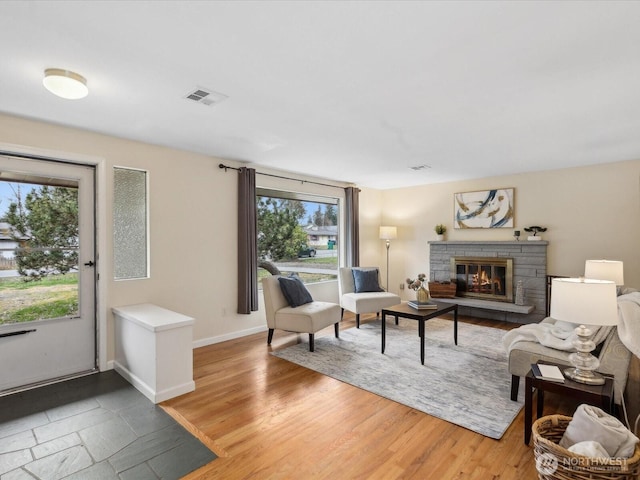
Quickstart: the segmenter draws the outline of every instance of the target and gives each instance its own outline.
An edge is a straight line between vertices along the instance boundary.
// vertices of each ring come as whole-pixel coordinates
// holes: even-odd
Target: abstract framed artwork
[[[514,228],[514,188],[504,188],[500,189],[455,193],[454,196],[454,226],[456,229],[479,228]]]

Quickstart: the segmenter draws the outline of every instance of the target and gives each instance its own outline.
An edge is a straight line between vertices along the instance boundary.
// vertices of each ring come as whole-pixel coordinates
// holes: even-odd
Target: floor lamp
[[[380,226],[379,233],[379,238],[386,241],[386,290],[389,291],[389,256],[390,240],[397,238],[397,228],[394,226]]]

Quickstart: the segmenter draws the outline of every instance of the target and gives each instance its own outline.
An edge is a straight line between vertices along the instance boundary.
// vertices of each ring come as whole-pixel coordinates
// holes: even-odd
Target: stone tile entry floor
[[[140,480],[177,479],[217,458],[207,447],[159,407],[146,398],[116,372],[111,370],[35,389],[0,397],[0,480],[112,480]]]

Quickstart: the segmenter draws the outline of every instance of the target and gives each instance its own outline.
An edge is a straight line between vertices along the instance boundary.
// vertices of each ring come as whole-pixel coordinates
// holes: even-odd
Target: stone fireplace
[[[453,281],[458,285],[455,299],[441,299],[459,304],[461,313],[475,316],[519,323],[539,322],[545,315],[546,305],[547,241],[530,242],[526,241],[429,241],[430,250],[429,259],[430,269],[429,280],[434,281]],[[519,281],[524,287],[524,305],[514,305],[515,291]]]

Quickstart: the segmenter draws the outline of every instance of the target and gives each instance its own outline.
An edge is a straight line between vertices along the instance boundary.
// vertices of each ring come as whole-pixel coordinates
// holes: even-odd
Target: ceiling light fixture
[[[64,99],[80,99],[86,97],[88,94],[87,82],[85,78],[74,72],[62,69],[50,68],[45,70],[44,74],[43,85],[52,93]]]

